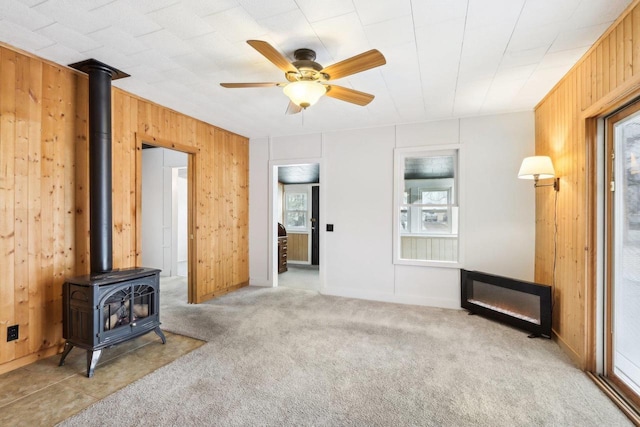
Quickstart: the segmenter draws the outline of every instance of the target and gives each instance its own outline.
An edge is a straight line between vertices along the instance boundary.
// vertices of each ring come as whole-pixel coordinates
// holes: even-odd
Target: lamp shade
[[[293,103],[303,108],[306,108],[316,103],[322,95],[326,94],[326,87],[322,83],[314,81],[298,81],[287,84],[284,88],[283,91]]]
[[[518,174],[518,178],[523,179],[546,179],[555,177],[555,173],[551,158],[547,156],[532,156],[524,159],[522,163]]]

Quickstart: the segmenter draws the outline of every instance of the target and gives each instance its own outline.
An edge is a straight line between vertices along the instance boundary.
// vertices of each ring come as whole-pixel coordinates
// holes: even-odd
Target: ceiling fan
[[[373,49],[326,67],[315,62],[316,54],[313,50],[304,48],[296,50],[294,54],[295,61],[291,62],[267,42],[258,40],[250,40],[246,42],[284,72],[287,82],[243,83],[220,83],[223,87],[232,88],[270,87],[274,86],[283,87],[283,92],[291,99],[286,114],[296,114],[317,102],[323,95],[362,106],[367,105],[374,99],[373,95],[341,86],[330,84],[328,82],[386,64],[384,56],[377,50]]]

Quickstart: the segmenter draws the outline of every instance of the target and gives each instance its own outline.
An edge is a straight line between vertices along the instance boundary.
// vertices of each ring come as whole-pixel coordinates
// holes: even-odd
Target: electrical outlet
[[[7,329],[7,342],[14,341],[12,340],[17,340],[19,337],[19,325],[12,325],[14,326],[9,326]]]

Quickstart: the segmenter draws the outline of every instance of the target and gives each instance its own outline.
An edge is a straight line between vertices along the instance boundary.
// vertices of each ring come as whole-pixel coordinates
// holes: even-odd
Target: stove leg
[[[60,363],[59,361],[59,366],[63,366],[65,361],[65,359],[70,352],[74,347],[75,346],[67,341],[64,346],[64,350],[61,356]]]
[[[92,376],[93,378],[95,368],[98,363],[99,360],[102,352],[102,348],[98,350],[87,350],[87,377],[91,378]]]
[[[154,329],[154,332],[160,337],[163,344],[166,344],[166,340],[165,336],[161,330],[159,326]]]

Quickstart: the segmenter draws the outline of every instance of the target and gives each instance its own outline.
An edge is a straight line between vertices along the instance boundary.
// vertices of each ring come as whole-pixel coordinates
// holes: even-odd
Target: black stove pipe
[[[112,242],[112,146],[111,123],[111,80],[123,77],[128,77],[128,75],[114,68],[95,60],[89,59],[69,66],[89,74],[89,170],[90,214],[90,265],[92,274],[98,274],[111,271],[113,267]]]

